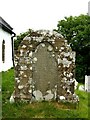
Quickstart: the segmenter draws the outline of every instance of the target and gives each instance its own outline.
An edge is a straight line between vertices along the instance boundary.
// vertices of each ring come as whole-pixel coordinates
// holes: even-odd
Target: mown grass
[[[84,118],[88,118],[88,109],[90,106],[88,106],[88,93],[84,92],[85,91],[80,91],[76,90],[76,92],[80,99],[79,106],[78,105],[76,109],[75,110],[74,105],[68,103],[62,104],[64,103],[50,102],[38,102],[30,104],[26,103],[18,103],[10,104],[9,101],[11,95],[14,89],[14,71],[15,70],[11,69],[10,70],[6,72],[2,72],[2,114],[3,118],[82,118],[80,119]]]
[[[0,120],[2,117],[2,95],[1,91],[2,81],[2,74],[0,72]]]

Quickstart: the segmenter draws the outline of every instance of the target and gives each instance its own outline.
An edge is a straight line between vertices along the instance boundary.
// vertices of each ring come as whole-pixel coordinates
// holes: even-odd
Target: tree
[[[31,33],[32,29],[29,29],[28,31],[21,33],[19,34],[21,35],[17,35],[16,39],[14,41],[14,50],[17,50],[19,45],[20,45],[20,44],[24,37]]]
[[[66,17],[62,20],[59,21],[57,27],[59,28],[56,31],[62,34],[65,38],[66,40],[67,38],[68,42],[72,48],[72,50],[76,51],[76,77],[77,81],[81,82],[85,82],[84,81],[85,74],[90,75],[90,16],[86,15],[82,15],[78,16],[74,16],[76,17],[69,16],[71,17]]]

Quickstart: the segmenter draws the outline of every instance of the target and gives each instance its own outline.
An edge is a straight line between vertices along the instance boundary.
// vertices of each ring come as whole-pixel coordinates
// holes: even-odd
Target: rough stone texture
[[[18,100],[30,101],[30,102],[35,100],[39,101],[44,100],[57,100],[59,101],[61,97],[59,96],[64,96],[61,98],[65,98],[64,100],[68,101],[72,101],[74,102],[79,101],[74,93],[75,71],[74,72],[75,64],[75,52],[72,51],[70,45],[67,44],[67,40],[64,39],[63,36],[58,33],[54,31],[43,30],[39,30],[37,31],[32,31],[29,35],[24,38],[18,49],[15,54],[15,83],[16,81],[15,90],[13,96],[16,102]]]
[[[85,91],[90,92],[90,76],[85,75]]]

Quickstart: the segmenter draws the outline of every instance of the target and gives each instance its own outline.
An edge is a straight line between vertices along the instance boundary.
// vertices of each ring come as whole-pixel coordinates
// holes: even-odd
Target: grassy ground
[[[62,103],[52,102],[43,102],[30,104],[24,103],[17,103],[11,104],[9,103],[9,99],[14,89],[13,86],[14,88],[14,71],[15,70],[11,69],[10,70],[6,72],[2,72],[2,114],[3,118],[75,118],[73,119],[78,118],[88,118],[88,93],[82,91],[78,91],[78,89],[76,92],[80,99],[79,108],[78,105],[76,109],[75,110],[74,105],[68,104],[66,102],[66,105]],[[71,108],[73,109],[70,109]]]

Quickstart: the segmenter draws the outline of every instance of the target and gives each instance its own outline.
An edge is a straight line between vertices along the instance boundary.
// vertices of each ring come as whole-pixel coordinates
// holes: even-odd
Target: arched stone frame
[[[24,38],[18,49],[18,51],[16,51],[15,58],[15,77],[16,75],[15,79],[16,83],[15,94],[15,98],[26,99],[31,99],[32,97],[32,92],[35,91],[35,84],[33,80],[33,70],[32,66],[33,62],[33,54],[38,46],[43,43],[47,43],[53,46],[54,51],[55,53],[55,57],[57,65],[58,71],[57,69],[58,75],[58,82],[57,86],[59,86],[55,89],[57,89],[57,96],[62,96],[63,94],[66,98],[67,99],[68,94],[72,94],[70,95],[72,96],[74,92],[74,77],[75,59],[75,52],[72,52],[71,48],[70,47],[67,43],[67,40],[65,40],[60,36],[56,35],[58,34],[53,34],[51,37],[50,34],[46,35],[42,35],[38,33],[34,32],[32,32],[32,33]],[[67,64],[65,62],[66,60]]]
[[[2,61],[4,64],[5,60],[5,40],[3,38],[2,45]]]

